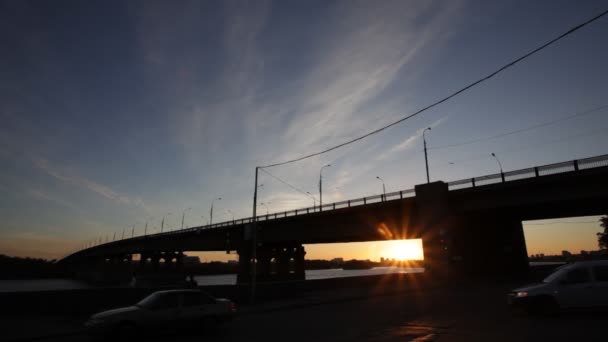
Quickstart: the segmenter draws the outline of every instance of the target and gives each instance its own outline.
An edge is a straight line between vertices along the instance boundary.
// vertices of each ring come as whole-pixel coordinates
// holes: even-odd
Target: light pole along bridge
[[[423,242],[426,269],[472,274],[491,274],[497,272],[519,276],[527,271],[528,265],[522,221],[527,220],[608,214],[608,155],[593,157],[449,182],[439,181],[416,186],[411,189],[299,209],[258,216],[256,225],[257,235],[256,279],[261,280],[304,279],[304,244],[350,242],[421,238]],[[179,269],[182,264],[184,251],[236,251],[239,256],[238,283],[249,283],[252,272],[252,241],[253,217],[181,230],[141,236],[105,243],[70,254],[58,262],[77,269],[97,272],[103,278],[119,271],[131,272],[131,261],[133,254],[140,254],[140,260],[136,272],[154,272],[160,269],[161,259],[164,269]]]

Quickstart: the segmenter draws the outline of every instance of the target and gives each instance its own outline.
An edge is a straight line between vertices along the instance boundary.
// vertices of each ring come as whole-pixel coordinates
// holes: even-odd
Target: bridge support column
[[[131,264],[132,258],[131,254],[120,254],[116,255],[100,256],[98,257],[90,258],[86,263],[82,264],[76,275],[78,278],[91,283],[114,284],[129,283],[132,279],[132,266]]]
[[[185,256],[182,251],[170,251],[154,251],[141,253],[141,257],[138,269],[135,278],[136,286],[141,287],[174,286],[183,286],[186,276],[183,261]]]
[[[242,246],[236,250],[239,256],[238,267],[237,279],[237,283],[246,283],[250,282],[251,274],[252,250],[250,246]]]
[[[258,260],[256,264],[257,269],[256,278],[256,282],[291,280],[305,280],[305,271],[304,262],[306,253],[304,248],[301,244],[280,243],[272,244],[264,244],[258,247],[257,256]],[[237,276],[237,283],[248,283],[251,279],[251,248],[243,246],[238,249],[239,259],[239,270]]]
[[[282,246],[276,248],[275,256],[276,264],[276,278],[283,280],[289,279],[290,271],[291,248]]]
[[[484,275],[513,278],[525,277],[529,269],[527,252],[521,220],[507,214],[493,213],[494,214],[475,215],[458,218],[454,228],[447,237],[448,249],[453,266],[467,274],[478,275]]]
[[[416,198],[415,229],[422,233],[425,272],[432,273],[443,277],[448,269],[449,258],[443,249],[442,242],[445,238],[444,236],[450,225],[449,221],[448,184],[439,181],[415,186]]]
[[[433,233],[428,233],[429,237],[423,240],[425,255],[425,268],[441,276],[488,276],[502,278],[520,278],[526,276],[529,268],[523,228],[521,221],[506,214],[497,213],[485,214],[457,217],[452,217],[443,221]]]
[[[300,280],[305,280],[305,262],[304,264],[306,254],[304,246],[300,245],[298,247],[297,245],[294,255],[294,275],[295,279]]]
[[[271,278],[271,260],[273,256],[273,250],[267,246],[262,246],[258,248],[257,255],[257,272],[256,276],[259,281],[264,281]]]
[[[160,268],[160,262],[161,256],[160,252],[156,252],[151,254],[151,259],[152,269],[157,270]]]

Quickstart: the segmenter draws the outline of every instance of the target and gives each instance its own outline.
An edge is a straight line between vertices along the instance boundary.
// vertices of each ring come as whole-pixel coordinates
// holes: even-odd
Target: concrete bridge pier
[[[239,256],[238,267],[237,280],[237,284],[244,283],[249,283],[251,278],[252,269],[251,265],[252,259],[252,249],[249,243],[241,246],[236,250]]]
[[[528,274],[529,268],[526,245],[521,220],[505,214],[495,213],[455,217],[451,217],[443,221],[433,230],[425,235],[423,239],[425,258],[425,266],[427,270],[439,276],[457,277],[462,276],[487,276],[501,278],[523,278]]]
[[[183,251],[155,251],[153,252],[145,252],[141,254],[141,258],[135,274],[136,286],[145,287],[167,285],[182,285],[186,278],[183,261],[184,257]]]
[[[416,225],[421,231],[426,232],[422,235],[426,271],[439,276],[451,276],[470,275],[504,277],[525,277],[529,269],[525,241],[521,219],[508,210],[491,210],[487,209],[462,215],[455,215],[452,211],[454,204],[449,202],[447,183],[435,182],[416,186],[417,200]]]
[[[423,245],[425,272],[431,273],[435,275],[444,276],[449,272],[449,264],[450,258],[444,245],[446,237],[446,233],[452,224],[449,219],[448,186],[446,183],[440,181],[431,183],[419,185],[415,186],[416,198],[416,206],[413,221],[417,231],[423,232],[421,236]]]
[[[76,278],[91,283],[112,284],[129,283],[132,279],[132,267],[131,263],[132,259],[132,254],[116,254],[118,255],[98,256],[89,258],[76,267]]]
[[[290,266],[292,247],[287,247],[282,246],[274,248],[274,254],[276,262],[276,271],[275,278],[282,280],[290,279]]]
[[[272,265],[271,265],[274,254],[273,250],[267,246],[259,246],[257,252],[257,272],[256,276],[259,281],[266,281],[271,278],[272,272]]]
[[[456,218],[455,222],[445,240],[452,268],[467,275],[491,276],[502,278],[512,278],[525,277],[529,270],[529,266],[524,234],[521,220],[517,218],[504,213],[486,213]]]
[[[305,262],[304,264],[306,252],[304,246],[300,245],[299,245],[297,246],[296,246],[293,254],[294,256],[293,262],[294,272],[294,278],[300,280],[305,280]]]
[[[260,282],[271,281],[298,280],[305,280],[305,275],[304,262],[306,253],[304,248],[301,244],[293,243],[273,243],[271,244],[260,244],[257,251],[256,274],[256,281]],[[247,283],[251,281],[252,273],[251,261],[252,255],[250,246],[242,246],[238,249],[239,259],[239,271],[237,277],[237,283]]]

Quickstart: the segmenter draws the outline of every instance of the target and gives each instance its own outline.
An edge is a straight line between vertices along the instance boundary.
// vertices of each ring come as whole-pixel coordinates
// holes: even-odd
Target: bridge
[[[78,251],[62,259],[60,263],[82,270],[93,270],[109,276],[120,271],[131,272],[132,256],[139,253],[140,257],[136,272],[153,273],[161,269],[179,269],[183,263],[184,251],[236,251],[239,256],[238,283],[250,282],[252,272],[252,230],[256,228],[257,242],[256,276],[259,281],[285,279],[304,279],[305,244],[351,242],[422,238],[426,269],[439,272],[454,272],[468,274],[493,274],[497,272],[515,276],[525,274],[528,268],[527,252],[523,232],[522,221],[528,220],[608,214],[608,154],[595,157],[552,164],[444,183],[440,181],[419,185],[411,189],[288,211],[258,216],[256,220],[248,218],[174,231],[135,237],[105,243]]]

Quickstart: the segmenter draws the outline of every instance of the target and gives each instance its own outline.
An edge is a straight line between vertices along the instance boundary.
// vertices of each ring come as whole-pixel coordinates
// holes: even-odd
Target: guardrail
[[[473,188],[486,185],[502,183],[523,179],[533,178],[557,174],[603,167],[608,167],[608,154],[594,157],[551,164],[535,167],[517,170],[448,182],[448,190],[457,190],[467,188]],[[257,216],[257,222],[265,221],[287,217],[314,213],[358,206],[381,202],[406,198],[415,196],[415,189],[408,189],[380,195],[375,195],[333,203],[325,204],[320,207],[316,206],[262,215]],[[219,228],[229,226],[245,224],[253,222],[253,217],[235,220],[222,222],[210,225],[189,228],[185,229],[146,235],[130,238],[130,240],[136,240],[195,231]],[[111,243],[113,242],[108,242],[93,247],[95,247]]]

